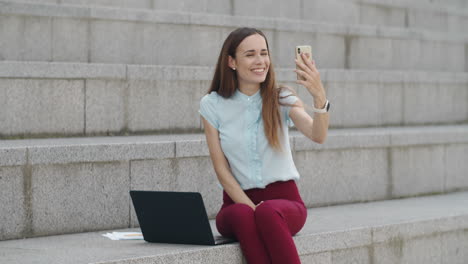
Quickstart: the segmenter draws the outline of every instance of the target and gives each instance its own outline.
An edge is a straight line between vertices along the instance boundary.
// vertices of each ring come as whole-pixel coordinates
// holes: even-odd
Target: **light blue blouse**
[[[300,177],[292,158],[288,132],[289,128],[293,124],[289,117],[290,106],[280,106],[282,121],[283,132],[279,139],[282,146],[282,151],[273,150],[269,145],[264,132],[263,120],[261,115],[262,103],[260,91],[251,96],[245,95],[237,89],[233,96],[226,99],[214,92],[206,95],[201,99],[199,113],[215,128],[219,131],[220,143],[223,151],[229,163],[231,171],[243,190],[254,188],[265,188],[268,184],[278,181],[285,181],[293,179],[297,181]],[[291,104],[297,102],[297,97],[293,95],[280,99],[280,103]],[[291,95],[289,91],[282,90],[280,97]]]

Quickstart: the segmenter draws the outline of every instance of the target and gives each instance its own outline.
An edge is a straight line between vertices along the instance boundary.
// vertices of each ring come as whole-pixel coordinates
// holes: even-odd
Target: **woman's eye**
[[[263,53],[262,56],[267,56],[268,54],[267,53]]]
[[[254,56],[252,54],[248,54],[247,57],[249,57]]]

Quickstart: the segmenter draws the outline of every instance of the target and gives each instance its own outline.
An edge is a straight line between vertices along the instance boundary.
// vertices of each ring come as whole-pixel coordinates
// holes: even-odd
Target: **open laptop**
[[[144,240],[148,242],[167,243],[188,244],[205,245],[216,245],[234,242],[237,240],[220,236],[214,237],[211,229],[206,211],[201,194],[197,192],[177,192],[155,191],[140,191],[132,190],[130,193],[140,226]]]

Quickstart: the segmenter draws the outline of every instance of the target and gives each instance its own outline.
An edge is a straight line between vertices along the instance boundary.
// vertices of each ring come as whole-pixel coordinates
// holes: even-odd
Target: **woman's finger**
[[[306,65],[300,61],[296,59],[295,61],[297,66],[299,66],[300,69],[304,71],[309,73],[310,75],[312,72],[312,70]]]
[[[311,76],[305,72],[301,70],[296,70],[298,69],[294,70],[295,72],[306,79],[306,80],[311,79]]]
[[[302,80],[296,80],[296,83],[301,85],[306,86],[307,84],[307,82]]]
[[[312,62],[312,57],[311,59],[308,55],[310,54],[303,54],[305,53],[301,54],[304,62],[305,62],[306,66],[310,69],[314,69],[315,68]]]

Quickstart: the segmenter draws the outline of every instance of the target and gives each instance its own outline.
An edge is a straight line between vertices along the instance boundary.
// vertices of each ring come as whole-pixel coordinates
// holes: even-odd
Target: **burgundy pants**
[[[258,206],[255,211],[250,207],[244,204],[234,203],[225,191],[223,191],[223,204],[219,212],[216,217],[216,225],[220,234],[227,237],[232,237],[238,240],[242,251],[246,259],[249,264],[264,264],[269,263],[293,264],[300,263],[299,256],[295,245],[292,236],[299,232],[305,223],[307,215],[307,210],[301,198],[294,180],[284,182],[278,181],[267,185],[265,189],[253,188],[255,189],[244,190],[248,197],[256,204],[265,201]]]

